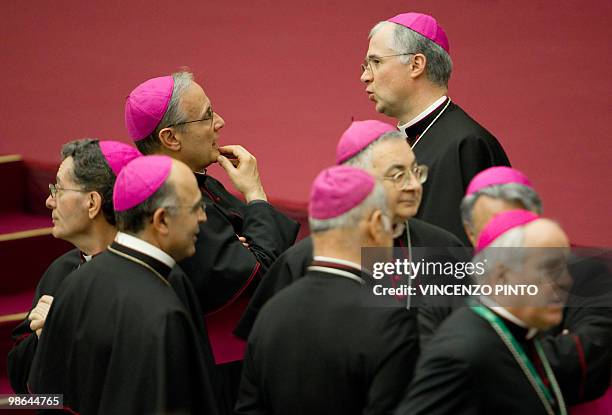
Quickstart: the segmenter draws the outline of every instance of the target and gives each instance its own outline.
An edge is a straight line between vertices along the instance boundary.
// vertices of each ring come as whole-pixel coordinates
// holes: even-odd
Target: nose
[[[45,204],[47,208],[52,210],[55,208],[56,204],[55,199],[50,195],[49,195],[46,200]]]
[[[366,68],[362,70],[362,73],[360,77],[360,81],[365,84],[367,84],[371,82],[373,78],[372,75],[372,74],[368,68],[366,66]]]
[[[413,173],[406,173],[410,176],[409,177],[406,183],[403,185],[401,190],[408,191],[417,191],[421,189],[422,189],[422,185]]]
[[[198,222],[201,223],[205,222],[207,220],[207,216],[204,210],[203,209],[199,209],[198,218]]]
[[[225,122],[221,115],[215,112],[215,117],[213,126],[215,131],[217,131],[224,127],[225,126]]]

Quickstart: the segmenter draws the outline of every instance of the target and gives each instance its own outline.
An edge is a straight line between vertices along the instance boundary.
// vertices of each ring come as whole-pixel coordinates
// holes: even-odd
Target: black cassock
[[[304,275],[312,260],[313,252],[312,238],[306,237],[282,254],[265,275],[252,297],[248,307],[241,320],[236,331],[236,335],[246,339],[260,310],[267,301],[279,291],[292,283]],[[459,248],[464,246],[460,240],[448,231],[414,218],[409,220],[408,230],[410,235],[410,239],[412,247],[429,248]],[[406,230],[401,236],[395,239],[394,246],[398,248],[407,248]]]
[[[27,380],[38,342],[38,337],[30,328],[30,322],[26,316],[23,322],[18,325],[12,332],[12,336],[15,343],[13,348],[9,352],[7,362],[7,370],[11,386],[16,393],[24,394],[28,393],[27,388]],[[67,276],[81,265],[84,260],[79,249],[73,249],[58,258],[50,265],[41,278],[36,289],[30,312],[37,305],[40,298],[44,295],[54,296],[61,284]]]
[[[335,414],[384,414],[394,408],[411,378],[418,353],[418,333],[414,313],[401,307],[374,307],[368,302],[372,297],[372,287],[368,281],[363,285],[355,280],[329,272],[330,266],[321,270],[310,269],[306,275],[271,299],[261,311],[249,338],[236,414]],[[353,269],[352,273],[358,276],[360,272]]]
[[[64,395],[64,405],[81,414],[218,413],[211,377],[214,365],[201,318],[201,312],[190,282],[178,267],[170,268],[154,258],[113,242],[110,248],[69,275],[57,292],[40,338],[30,374],[29,386],[32,393],[60,393]]]
[[[262,277],[278,256],[295,242],[299,228],[298,224],[281,213],[265,201],[256,201],[246,204],[228,192],[219,181],[208,175],[196,173],[196,178],[206,205],[207,221],[200,225],[195,255],[180,262],[181,267],[191,280],[205,314],[211,344],[218,367],[220,393],[218,397],[223,413],[231,413],[235,403],[245,345],[243,341],[234,336],[233,332],[248,302],[250,296]],[[238,240],[238,236],[245,236],[249,245],[248,249]]]
[[[416,217],[443,228],[458,236],[467,247],[470,243],[464,231],[460,216],[460,203],[471,180],[477,173],[492,166],[510,166],[510,163],[502,147],[496,138],[475,121],[458,106],[451,102],[434,124],[423,134],[428,125],[438,116],[448,103],[448,99],[421,121],[404,130],[410,143],[422,135],[413,149],[418,163],[427,165],[429,169],[428,179],[423,186],[423,198]]]
[[[397,409],[396,415],[528,415],[546,415],[546,411],[538,396],[536,391],[505,344],[487,321],[467,307],[456,311],[445,321],[422,354],[417,366],[414,379],[407,391],[407,395]],[[534,359],[533,341],[526,338],[528,331],[504,319],[505,324],[529,357]],[[540,364],[535,361],[534,365],[540,373]]]

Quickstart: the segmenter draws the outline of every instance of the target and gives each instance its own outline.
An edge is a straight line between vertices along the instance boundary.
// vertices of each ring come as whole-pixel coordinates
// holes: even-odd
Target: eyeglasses
[[[417,52],[411,52],[409,53],[403,53],[390,55],[380,56],[381,57],[374,56],[366,58],[360,66],[362,73],[368,71],[372,74],[374,74],[374,69],[378,69],[379,65],[381,64],[383,59],[386,58],[400,56],[414,55]]]
[[[191,213],[197,213],[201,208],[204,212],[206,208],[206,204],[204,199],[200,198],[196,204],[192,205],[173,205],[165,206],[164,208],[171,210],[172,209],[189,208],[191,211]]]
[[[168,128],[186,124],[210,120],[211,122],[211,126],[213,125],[214,115],[215,113],[213,109],[211,104],[208,108],[203,117],[203,118],[195,120],[176,123],[168,125],[166,128]]]
[[[410,170],[404,171],[400,171],[395,174],[391,176],[383,176],[382,179],[391,181],[397,189],[402,189],[406,188],[409,184],[411,180],[412,176],[421,184],[425,183],[427,179],[428,173],[428,167],[425,165],[417,165]]]
[[[48,185],[49,189],[49,192],[51,197],[55,199],[56,196],[58,192],[63,191],[69,191],[82,192],[86,193],[90,191],[89,190],[79,189],[72,189],[60,187],[59,185],[55,184],[50,184]]]

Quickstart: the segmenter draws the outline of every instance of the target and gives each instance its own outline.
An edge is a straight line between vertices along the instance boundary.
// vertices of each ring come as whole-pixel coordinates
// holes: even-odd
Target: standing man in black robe
[[[417,248],[420,254],[427,248],[459,248],[463,246],[458,238],[446,230],[414,218],[420,205],[422,193],[422,184],[428,179],[428,167],[420,164],[401,133],[391,125],[376,120],[354,121],[339,139],[336,154],[336,164],[361,168],[382,180],[393,222],[399,231],[394,240],[394,245],[404,258],[416,259],[413,248]],[[272,296],[304,275],[312,260],[313,254],[312,239],[308,236],[282,254],[272,266],[253,295],[250,303],[238,327],[237,334],[246,339],[259,312],[263,306]]]
[[[569,258],[569,270],[573,283],[564,313],[562,323],[548,331],[542,339],[543,347],[558,380],[566,402],[570,405],[593,400],[601,396],[610,385],[612,365],[612,275],[606,264],[583,256],[584,252],[578,250]],[[540,197],[525,174],[509,167],[492,167],[481,172],[474,177],[461,204],[462,219],[468,235],[475,245],[485,224],[495,215],[503,211],[521,208],[541,215],[543,209]]]
[[[125,120],[128,131],[142,154],[164,154],[185,162],[195,173],[202,196],[206,202],[207,221],[200,226],[195,255],[179,263],[192,281],[205,313],[212,348],[220,371],[221,392],[220,401],[227,414],[232,412],[235,403],[245,343],[233,335],[233,330],[247,303],[251,291],[275,259],[295,241],[299,226],[269,204],[259,176],[256,159],[246,150],[238,145],[218,146],[218,136],[225,123],[222,117],[214,111],[211,102],[200,85],[194,81],[192,73],[180,72],[172,75],[151,79],[138,86],[128,96],[125,108]],[[243,202],[228,192],[219,181],[206,173],[206,167],[218,162],[226,172],[237,190],[245,197]]]
[[[117,175],[128,162],[141,155],[136,149],[123,143],[104,140],[84,139],[70,142],[64,145],[61,152],[62,162],[57,173],[56,183],[49,185],[50,194],[46,201],[46,206],[52,211],[53,225],[52,233],[54,237],[63,239],[75,245],[76,248],[59,257],[53,262],[42,276],[36,289],[32,304],[32,308],[22,323],[14,329],[12,334],[15,344],[8,354],[8,373],[11,386],[16,393],[27,394],[27,380],[39,337],[44,327],[45,320],[57,290],[65,278],[82,264],[101,252],[112,242],[116,234],[115,221],[112,200],[114,183]]]
[[[305,276],[282,291],[265,305],[256,322],[249,339],[239,397],[236,409],[237,414],[384,414],[394,408],[411,377],[418,353],[418,334],[414,312],[389,304],[371,304],[373,279],[361,266],[361,247],[392,247],[393,227],[383,188],[378,181],[363,170],[346,166],[335,166],[320,173],[312,186],[309,208],[309,221],[314,247],[314,259]]]
[[[563,303],[571,282],[565,265],[569,246],[568,238],[557,224],[524,210],[512,210],[498,214],[485,227],[480,237],[474,262],[483,265],[482,285],[492,287],[492,293],[480,296],[480,302],[456,311],[444,322],[419,360],[414,379],[405,398],[396,411],[397,415],[454,415],[481,414],[514,415],[518,414],[541,415],[567,414],[564,400],[537,333],[559,324],[563,316]],[[505,295],[495,289],[514,285],[528,285],[537,287],[537,295]]]
[[[166,156],[150,156],[136,158],[120,172],[115,185],[113,199],[119,232],[111,246],[93,260],[73,272],[62,284],[48,316],[31,372],[30,387],[34,393],[63,393],[64,406],[80,414],[218,413],[210,377],[212,357],[190,309],[197,300],[188,279],[176,265],[176,261],[194,254],[199,224],[206,219],[202,198],[191,170],[183,163]]]
[[[366,58],[362,66],[361,81],[366,85],[365,89],[369,99],[374,102],[376,111],[398,120],[398,129],[405,134],[418,160],[429,167],[428,179],[423,190],[423,199],[416,217],[448,230],[457,236],[467,245],[469,241],[462,227],[458,206],[472,177],[480,171],[494,165],[511,165],[500,143],[448,97],[448,83],[453,68],[449,52],[449,43],[445,33],[433,17],[418,13],[404,13],[379,23],[370,32],[370,40]]]

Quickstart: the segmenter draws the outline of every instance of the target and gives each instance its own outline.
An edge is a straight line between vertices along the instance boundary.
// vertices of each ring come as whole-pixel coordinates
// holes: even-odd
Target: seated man
[[[210,100],[190,72],[179,72],[172,75],[147,80],[132,91],[126,100],[125,119],[128,133],[143,154],[163,154],[184,162],[195,173],[200,191],[206,203],[207,221],[200,226],[195,255],[182,261],[180,265],[192,282],[205,313],[215,360],[219,366],[222,386],[220,393],[225,413],[231,413],[235,402],[245,344],[232,333],[253,289],[275,259],[295,241],[300,226],[270,205],[259,177],[256,159],[240,145],[218,146],[218,136],[225,123],[222,117],[214,111]],[[212,163],[219,163],[228,175],[234,186],[244,197],[246,204],[228,192],[220,182],[205,172]]]
[[[454,247],[463,247],[459,239],[449,232],[413,217],[419,208],[422,192],[422,184],[427,180],[427,167],[419,164],[402,134],[389,124],[373,120],[353,122],[340,138],[336,153],[337,164],[362,168],[382,180],[393,222],[402,232],[395,236],[394,245],[404,258],[413,258],[413,248]],[[241,337],[247,338],[253,323],[260,309],[273,295],[305,274],[306,269],[312,260],[313,250],[311,238],[307,237],[283,253],[270,269],[255,292],[237,331]],[[420,248],[418,254],[422,254],[424,250]]]
[[[82,264],[101,252],[112,242],[116,234],[115,221],[112,200],[116,176],[126,163],[141,155],[135,148],[116,141],[99,141],[95,139],[84,139],[70,142],[64,145],[61,152],[63,160],[58,170],[56,183],[49,185],[50,194],[45,204],[52,212],[54,237],[63,239],[75,245],[76,249],[70,251],[55,260],[42,276],[36,289],[31,309],[26,318],[12,333],[15,344],[8,354],[8,375],[14,392],[24,394],[28,392],[26,384],[39,337],[43,329],[46,317],[54,298],[55,293],[67,275]]]
[[[569,269],[573,282],[562,323],[549,331],[547,336],[543,338],[543,346],[549,359],[567,403],[573,404],[592,400],[602,395],[610,383],[610,371],[612,364],[612,276],[605,263],[589,258],[587,250],[575,250],[575,254],[570,257]],[[492,167],[476,175],[470,184],[461,205],[462,218],[467,235],[475,244],[483,226],[496,214],[505,210],[520,208],[526,209],[538,214],[542,212],[541,200],[527,176],[518,170],[507,167]]]
[[[190,283],[175,262],[194,254],[199,225],[206,219],[202,198],[191,170],[185,164],[165,156],[151,156],[136,158],[120,172],[115,185],[113,199],[119,232],[111,246],[93,260],[73,272],[63,283],[49,312],[30,374],[30,389],[35,393],[63,393],[64,404],[70,411],[86,414],[217,413],[216,402],[209,376],[212,365],[212,357],[201,331],[193,320],[194,314],[190,308],[195,298]]]
[[[394,408],[411,377],[418,353],[418,335],[414,313],[402,307],[367,303],[372,297],[373,277],[361,268],[361,247],[392,247],[393,230],[382,186],[364,170],[346,166],[337,166],[322,171],[313,183],[310,197],[309,218],[315,257],[305,276],[282,291],[268,302],[260,313],[249,339],[236,413],[241,414],[383,414]]]
[[[481,233],[473,262],[482,266],[481,284],[483,288],[480,302],[456,311],[444,322],[421,357],[412,383],[404,400],[398,408],[396,414],[447,414],[550,415],[567,413],[564,400],[537,333],[559,324],[563,316],[563,304],[571,283],[566,267],[569,244],[567,237],[557,224],[524,210],[512,210],[498,214],[485,227]],[[506,290],[518,286],[536,287],[524,295],[518,295]]]

